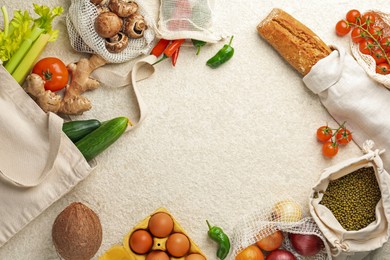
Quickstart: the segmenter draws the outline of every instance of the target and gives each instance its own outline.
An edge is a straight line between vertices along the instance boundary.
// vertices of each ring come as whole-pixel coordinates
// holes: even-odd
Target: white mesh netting
[[[325,238],[322,234],[314,220],[310,217],[303,217],[301,207],[298,203],[291,199],[286,199],[275,203],[271,203],[269,207],[261,208],[242,218],[236,225],[233,231],[233,237],[232,241],[233,249],[233,257],[237,256],[242,250],[279,230],[283,232],[284,238],[282,247],[295,255],[298,260],[303,259],[324,260],[331,259],[331,253]],[[321,251],[315,255],[310,257],[305,257],[298,254],[294,249],[291,244],[289,237],[290,233],[295,234],[317,235],[323,241],[324,245]],[[264,250],[263,253],[267,254]]]
[[[360,65],[361,65],[368,75],[376,81],[382,84],[387,88],[390,88],[390,74],[384,75],[376,73],[376,64],[374,59],[369,55],[362,54],[359,50],[359,43],[354,43],[351,39],[350,41],[352,54]],[[383,35],[388,36],[390,35],[390,15],[376,10],[369,11],[374,12],[378,14],[379,19],[376,20],[375,24],[384,28]],[[386,26],[382,25],[386,24]]]
[[[195,39],[210,42],[216,42],[223,39],[222,32],[216,32],[215,27],[213,24],[213,14],[212,7],[214,2],[211,0],[161,0],[160,11],[160,15],[158,25],[158,29],[159,37],[167,39]]]
[[[66,19],[67,28],[71,44],[74,49],[79,52],[92,53],[98,54],[104,58],[107,62],[116,63],[121,63],[133,59],[142,54],[147,54],[152,47],[152,43],[155,37],[155,33],[153,29],[155,27],[153,21],[139,2],[137,3],[139,8],[137,12],[144,16],[145,21],[148,27],[145,31],[143,38],[134,39],[130,39],[127,47],[122,51],[118,53],[110,53],[105,46],[105,39],[101,37],[97,34],[94,26],[94,22],[99,13],[98,8],[88,0],[72,0]]]

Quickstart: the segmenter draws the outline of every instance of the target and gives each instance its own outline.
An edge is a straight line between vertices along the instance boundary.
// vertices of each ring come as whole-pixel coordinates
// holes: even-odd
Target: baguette
[[[258,24],[257,29],[258,33],[292,66],[304,77],[319,60],[329,55],[332,51],[314,32],[290,15],[281,9],[275,8],[270,13],[265,19]]]

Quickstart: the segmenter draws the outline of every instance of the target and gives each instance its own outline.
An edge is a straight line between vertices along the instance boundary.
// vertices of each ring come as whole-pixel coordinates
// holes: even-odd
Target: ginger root
[[[101,57],[97,55],[92,55],[89,59],[83,58],[78,61],[77,64],[72,63],[68,65],[68,69],[71,75],[71,80],[70,84],[66,86],[64,95],[63,97],[44,88],[44,81],[38,74],[30,74],[27,78],[27,85],[25,90],[45,112],[51,112],[70,115],[74,115],[81,114],[86,111],[91,109],[92,106],[90,100],[83,96],[81,94],[87,91],[96,89],[101,84],[96,80],[90,77],[90,74],[96,69],[106,64],[106,61]]]

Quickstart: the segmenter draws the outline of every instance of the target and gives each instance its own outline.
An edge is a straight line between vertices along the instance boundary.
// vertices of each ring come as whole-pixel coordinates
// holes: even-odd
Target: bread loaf
[[[312,31],[307,27],[290,15],[284,11],[276,8],[272,10],[270,14],[262,21],[258,24],[257,29],[258,33],[270,44],[278,51],[280,55],[302,75],[306,75],[310,70],[314,64],[331,53],[331,49]]]

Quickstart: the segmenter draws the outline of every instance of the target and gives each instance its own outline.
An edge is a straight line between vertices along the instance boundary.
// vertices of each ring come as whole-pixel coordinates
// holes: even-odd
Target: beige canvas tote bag
[[[0,187],[0,246],[7,242],[10,238],[83,179],[93,170],[94,166],[89,164],[75,146],[62,131],[62,118],[52,113],[44,113],[4,68],[0,65]]]
[[[322,173],[318,182],[313,188],[311,193],[309,206],[311,215],[318,225],[319,228],[328,241],[331,248],[333,259],[363,259],[369,252],[379,248],[388,241],[390,233],[390,228],[389,224],[390,218],[390,176],[383,166],[383,162],[380,155],[384,151],[375,150],[371,150],[373,143],[369,141],[363,145],[365,154],[360,157],[347,160],[326,169]],[[325,206],[320,203],[323,198],[329,184],[333,180],[337,180],[357,170],[366,167],[373,167],[380,191],[381,197],[375,208],[375,220],[365,227],[358,230],[346,230],[335,217],[331,211]]]

